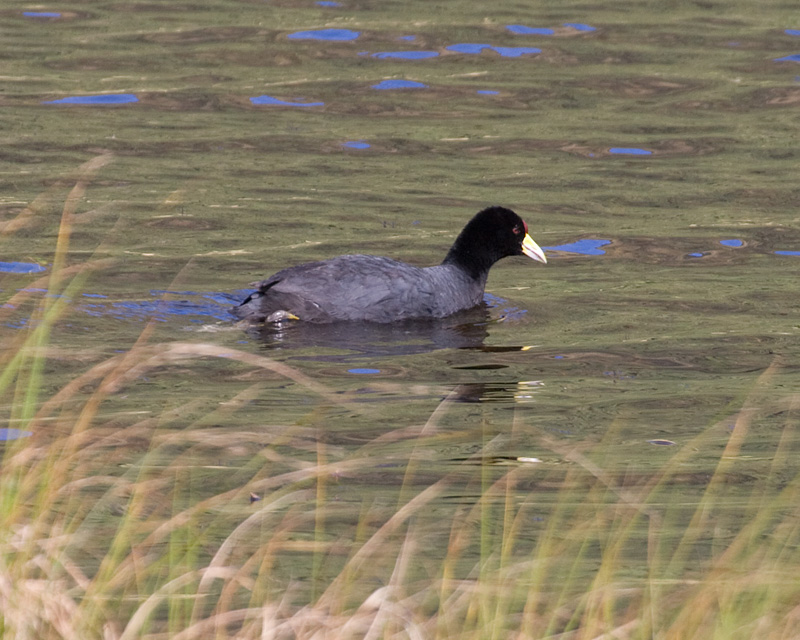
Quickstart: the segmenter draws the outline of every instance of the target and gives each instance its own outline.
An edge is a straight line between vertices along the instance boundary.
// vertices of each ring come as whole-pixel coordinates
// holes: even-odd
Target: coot
[[[364,321],[385,323],[414,318],[441,318],[479,304],[482,300],[488,273],[493,264],[504,257],[524,254],[535,260],[546,263],[544,252],[528,234],[527,224],[515,213],[505,207],[493,206],[480,211],[464,227],[440,265],[421,268],[388,258],[368,255],[346,255],[287,268],[256,284],[257,290],[231,311],[237,317],[252,322],[276,322],[290,318],[313,323],[327,323],[339,321]]]

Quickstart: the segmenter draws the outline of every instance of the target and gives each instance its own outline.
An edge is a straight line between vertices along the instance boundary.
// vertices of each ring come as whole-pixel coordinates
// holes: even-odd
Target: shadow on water
[[[346,355],[317,354],[300,358],[321,361],[345,361],[363,357],[396,356],[424,353],[439,349],[479,348],[489,334],[489,326],[498,321],[491,317],[488,305],[483,305],[443,319],[423,319],[385,324],[362,322],[343,322],[327,324],[316,324],[290,321],[247,327],[246,334],[271,349],[327,348],[348,350]]]
[[[327,353],[296,357],[304,360],[344,362],[365,357],[401,356],[427,353],[443,349],[482,349],[492,327],[507,321],[515,322],[526,316],[527,311],[511,305],[508,300],[485,292],[481,305],[441,319],[413,319],[394,323],[346,322],[319,324],[290,321],[254,325],[240,324],[246,335],[269,349],[297,350],[310,348],[345,350],[349,353],[332,355]],[[511,347],[513,351],[523,347]]]

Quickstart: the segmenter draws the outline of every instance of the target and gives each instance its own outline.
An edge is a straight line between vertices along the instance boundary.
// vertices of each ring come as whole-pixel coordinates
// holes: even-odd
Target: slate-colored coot
[[[257,290],[231,311],[238,317],[251,322],[274,322],[290,318],[317,323],[344,321],[364,321],[385,323],[414,318],[441,318],[479,304],[482,300],[488,273],[493,264],[504,257],[524,254],[535,260],[546,263],[544,252],[528,234],[527,225],[517,214],[507,208],[492,206],[476,214],[463,229],[440,265],[421,268],[388,258],[368,255],[346,255],[287,268],[256,284]]]

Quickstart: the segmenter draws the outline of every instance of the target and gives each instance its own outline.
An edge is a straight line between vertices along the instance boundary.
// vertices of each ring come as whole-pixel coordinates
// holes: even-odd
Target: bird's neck
[[[442,263],[444,265],[451,265],[455,266],[466,273],[471,278],[476,281],[482,282],[486,281],[489,270],[496,260],[482,252],[472,251],[468,243],[458,242],[462,239],[460,237],[451,248]]]

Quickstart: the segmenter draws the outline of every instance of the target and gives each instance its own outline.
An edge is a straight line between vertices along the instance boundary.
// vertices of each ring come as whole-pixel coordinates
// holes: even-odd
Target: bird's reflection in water
[[[250,337],[259,340],[265,347],[275,349],[301,349],[305,351],[310,348],[339,349],[348,351],[350,355],[334,356],[330,355],[320,356],[312,359],[345,361],[354,357],[410,355],[451,348],[480,348],[489,333],[489,328],[493,322],[486,304],[440,319],[408,320],[390,323],[354,322],[341,322],[325,324],[317,324],[288,320],[245,328]]]
[[[392,323],[348,322],[317,324],[291,320],[246,326],[245,331],[269,350],[281,351],[291,359],[342,364],[329,369],[316,369],[317,374],[338,377],[356,374],[381,374],[378,378],[367,375],[358,393],[359,402],[377,402],[396,401],[398,395],[410,400],[409,394],[412,390],[414,398],[433,397],[456,403],[511,403],[532,402],[533,394],[542,383],[538,381],[520,381],[512,379],[491,382],[453,384],[441,383],[416,383],[411,390],[405,380],[404,366],[393,360],[376,363],[377,369],[347,369],[352,363],[381,358],[423,354],[443,349],[462,349],[483,352],[527,350],[525,346],[487,347],[484,343],[494,325],[505,320],[508,315],[499,313],[496,307],[485,304],[442,319],[410,320]],[[505,364],[477,362],[471,364],[450,366],[452,370],[506,368]]]

